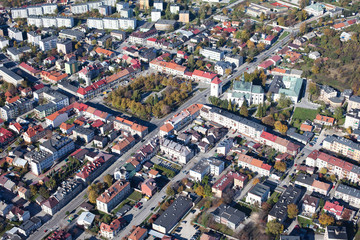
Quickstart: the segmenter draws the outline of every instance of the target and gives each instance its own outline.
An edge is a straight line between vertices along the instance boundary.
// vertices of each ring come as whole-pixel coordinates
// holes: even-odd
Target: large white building
[[[96,199],[97,209],[101,211],[106,213],[110,213],[112,209],[118,205],[124,198],[128,196],[131,190],[130,184],[129,182],[117,181],[109,188]]]
[[[126,2],[120,2],[116,3],[116,11],[119,12],[120,12],[120,10],[124,9],[129,8],[129,4]]]
[[[24,80],[24,78],[23,78],[12,71],[8,69],[5,67],[0,67],[0,77],[1,77],[3,81],[13,84],[15,86],[19,86]]]
[[[190,177],[197,181],[202,181],[203,177],[209,174],[215,176],[219,176],[222,172],[224,170],[224,166],[225,166],[224,162],[218,159],[214,158],[206,158],[208,159],[203,159],[198,162],[189,172]]]
[[[41,35],[39,35],[33,31],[27,33],[27,37],[28,43],[32,44],[33,45],[38,46],[41,39]]]
[[[258,183],[249,191],[246,198],[246,202],[251,203],[249,204],[253,205],[257,204],[259,206],[269,198],[270,194],[270,187],[265,185],[261,183]]]
[[[31,170],[35,175],[39,175],[42,174],[45,169],[50,169],[54,162],[54,159],[52,154],[48,152],[44,151],[33,151],[26,154],[25,155],[25,160],[29,161]]]
[[[26,18],[29,16],[39,16],[51,14],[56,14],[57,8],[57,4],[41,4],[43,5],[35,6],[30,6],[26,8],[15,8],[11,9],[11,15],[13,19],[20,18]]]
[[[11,9],[11,15],[13,19],[20,18],[27,18],[28,16],[28,12],[26,8],[17,8],[15,9]]]
[[[205,47],[200,50],[200,54],[207,58],[211,60],[217,61],[221,61],[224,57],[224,52],[218,49],[216,49]]]
[[[360,109],[352,109],[346,113],[345,124],[344,122],[344,127],[347,128],[351,127],[353,129],[351,130],[359,129],[360,119]]]
[[[89,10],[88,4],[74,4],[76,5],[71,5],[71,12],[74,14],[82,14],[88,12]]]
[[[160,139],[160,151],[172,159],[182,164],[186,164],[194,155],[194,152],[188,147],[180,144],[171,140],[165,138],[161,138],[163,139]]]
[[[227,99],[233,103],[235,103],[239,105],[237,106],[242,106],[242,105],[245,100],[248,106],[249,106],[253,104],[260,104],[264,103],[265,95],[264,91],[262,87],[258,85],[253,85],[253,83],[251,82],[239,81],[234,81],[233,85],[233,89],[228,92],[227,95]]]
[[[14,39],[18,41],[22,41],[24,40],[23,37],[23,33],[19,30],[15,28],[9,28],[8,31],[8,35],[10,39]]]
[[[26,9],[28,10],[28,15],[31,16],[42,16],[43,14],[43,10],[41,6],[30,6]]]
[[[151,21],[154,22],[159,21],[157,20],[161,19],[161,10],[159,10],[155,9],[151,11]]]
[[[87,24],[88,28],[103,29],[112,29],[117,30],[122,29],[126,30],[127,29],[135,29],[136,27],[136,19],[132,18],[118,18],[120,19],[112,18],[102,18],[104,19],[96,18],[88,18],[87,20]]]
[[[34,25],[37,27],[56,27],[60,28],[61,27],[72,28],[74,25],[74,19],[71,17],[43,17],[31,16],[27,18],[27,23],[30,27],[30,25]]]

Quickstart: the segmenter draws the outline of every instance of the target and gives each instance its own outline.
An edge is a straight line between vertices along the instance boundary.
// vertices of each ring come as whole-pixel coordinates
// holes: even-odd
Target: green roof
[[[304,81],[300,78],[285,76],[283,78],[283,83],[287,86],[289,86],[285,89],[283,88],[279,89],[279,94],[283,93],[287,96],[295,97],[299,97],[303,82]]]
[[[239,91],[245,92],[258,93],[264,93],[264,91],[261,86],[255,85],[252,84],[252,82],[238,81],[234,81],[233,86],[233,90],[234,92]]]

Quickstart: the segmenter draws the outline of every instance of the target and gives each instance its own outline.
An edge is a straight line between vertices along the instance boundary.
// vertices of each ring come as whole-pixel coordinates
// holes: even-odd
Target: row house
[[[296,144],[291,142],[292,141],[287,140],[275,135],[264,131],[261,135],[260,138],[260,143],[267,145],[273,148],[278,151],[283,153],[287,153],[293,156],[295,156],[300,150],[300,146]]]
[[[358,182],[360,179],[360,167],[351,163],[317,150],[314,150],[307,156],[306,161],[306,165],[307,165],[311,167],[317,167],[318,169],[325,168],[327,169],[329,174],[334,174],[340,179],[346,178],[353,182]]]
[[[135,138],[131,135],[129,135],[120,140],[111,148],[112,150],[112,152],[114,152],[120,155],[122,155],[126,152],[133,146],[134,146],[136,142]]]
[[[236,187],[243,188],[247,182],[248,180],[248,176],[241,173],[240,173],[229,171],[228,173],[224,175],[215,182],[212,187],[212,193],[213,191],[215,197],[221,198],[226,191],[231,188]]]
[[[121,217],[114,220],[109,224],[102,222],[100,226],[100,232],[102,237],[109,239],[114,239],[119,233],[127,224],[127,222]]]
[[[360,205],[360,190],[357,189],[343,184],[339,184],[335,192],[335,193],[334,197],[337,199],[342,200],[350,204],[350,205],[358,208]]]
[[[264,176],[270,176],[270,171],[271,173],[272,166],[269,165],[264,163],[263,161],[259,160],[247,155],[240,153],[238,156],[238,166],[244,168],[246,168],[254,172],[257,172],[259,175]]]
[[[100,157],[96,159],[96,160],[92,162],[88,162],[80,171],[81,172],[77,172],[75,178],[81,180],[85,183],[87,183],[91,182],[103,172],[113,161],[114,157],[112,155],[110,158]]]
[[[308,191],[312,192],[316,192],[321,194],[325,196],[327,195],[331,187],[331,185],[327,183],[317,180],[315,175],[310,176],[302,173],[299,173],[296,178],[295,180],[295,184],[299,186],[305,187]]]

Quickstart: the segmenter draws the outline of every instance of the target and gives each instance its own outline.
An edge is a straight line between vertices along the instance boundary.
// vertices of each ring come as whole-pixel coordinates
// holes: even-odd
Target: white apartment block
[[[129,8],[129,4],[126,2],[120,2],[116,3],[116,11],[119,12],[120,12],[120,10],[124,9]]]
[[[29,43],[33,45],[38,46],[41,39],[41,35],[39,35],[32,31],[33,32],[29,32],[27,33],[27,37],[28,43]]]
[[[28,17],[27,20],[27,24],[30,25],[28,26],[33,25],[39,28],[43,26],[43,22],[42,18],[34,16],[32,17]]]
[[[212,48],[205,47],[200,50],[200,54],[207,58],[211,60],[217,61],[221,61],[224,57],[224,52],[220,50],[216,49],[212,49]]]
[[[43,14],[43,8],[40,6],[31,6],[27,8],[28,12],[28,15],[31,16],[42,16]]]
[[[164,3],[161,1],[154,1],[153,3],[153,7],[158,10],[163,11],[164,9]]]
[[[87,20],[87,24],[88,28],[103,29],[104,29],[104,24],[103,19],[97,18],[88,18]]]
[[[179,13],[180,9],[180,6],[178,5],[171,5],[170,8],[170,12],[173,14],[175,14]]]
[[[120,24],[118,19],[110,18],[104,18],[103,21],[103,28],[106,29],[111,29],[118,30],[120,28]]]
[[[130,18],[121,18],[117,19],[113,18],[106,18],[102,19],[96,18],[89,18],[87,21],[87,25],[89,28],[102,29],[112,29],[116,30],[121,29],[135,29],[136,27],[136,19]]]
[[[339,184],[335,192],[335,196],[334,197],[338,199],[341,199],[346,202],[350,204],[350,205],[358,208],[360,205],[360,190],[356,189],[346,185],[340,184]]]
[[[57,4],[43,4],[42,7],[43,13],[44,15],[51,14],[56,14],[57,6]]]
[[[71,12],[74,14],[82,14],[88,12],[89,10],[88,4],[78,4],[74,5],[71,5]]]
[[[324,139],[323,144],[323,148],[336,153],[339,153],[345,156],[354,160],[359,161],[360,159],[360,146],[359,144],[352,141],[343,137],[333,136],[328,136]]]
[[[151,21],[154,22],[159,21],[157,20],[161,19],[161,11],[156,9],[154,10],[152,10],[151,15]]]
[[[11,15],[13,19],[20,18],[27,18],[28,16],[28,12],[26,8],[17,8],[15,9],[11,9]]]
[[[57,25],[58,28],[63,27],[70,28],[74,27],[74,18],[70,17],[56,17]]]
[[[120,18],[119,21],[119,26],[120,28],[125,30],[128,29],[134,29],[136,28],[137,22],[135,18]]]
[[[87,4],[90,12],[91,11],[94,9],[98,9],[100,5],[101,7],[103,4],[103,3],[99,1],[94,1],[96,2],[88,2]]]
[[[6,39],[2,37],[0,37],[0,49],[4,49],[3,48],[8,46],[9,44],[9,40]]]
[[[48,169],[50,169],[54,162],[54,159],[52,154],[45,151],[33,151],[26,154],[25,155],[25,160],[29,161],[31,170],[35,175],[39,175],[42,174],[43,170]]]
[[[39,46],[42,51],[46,51],[56,48],[57,41],[57,37],[56,36],[52,36],[41,40],[40,39]]]
[[[129,8],[124,8],[119,11],[120,15],[120,17],[125,18],[131,18],[133,15],[133,10]]]
[[[106,5],[110,6],[115,7],[117,0],[102,0],[102,2],[105,6]]]
[[[233,130],[237,130],[239,134],[240,133],[252,138],[257,141],[260,141],[260,137],[262,132],[266,130],[266,127],[262,125],[245,118],[238,116],[216,107],[212,107],[205,105],[200,109],[200,116],[210,121],[213,121],[223,126]]]
[[[18,41],[22,41],[24,40],[23,37],[22,32],[15,28],[9,28],[8,31],[8,35],[10,39],[14,39]]]
[[[346,113],[346,117],[344,127],[347,128],[351,127],[353,129],[351,130],[359,129],[360,119],[360,109],[352,109]]]
[[[48,17],[50,18],[42,18],[42,24],[44,28],[58,27],[57,26],[57,22],[56,18]]]

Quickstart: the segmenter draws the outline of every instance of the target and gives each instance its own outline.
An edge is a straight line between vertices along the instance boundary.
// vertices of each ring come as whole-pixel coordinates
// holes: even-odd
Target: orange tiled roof
[[[323,116],[319,114],[318,113],[315,119],[316,119],[316,120],[325,122],[333,124],[335,119],[331,117]]]
[[[169,123],[165,123],[167,124],[162,125],[160,128],[161,131],[169,133],[167,132],[169,132],[175,128]]]
[[[95,49],[96,53],[105,55],[109,57],[113,54],[115,53],[109,50],[107,50],[99,47]]]

